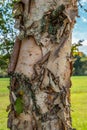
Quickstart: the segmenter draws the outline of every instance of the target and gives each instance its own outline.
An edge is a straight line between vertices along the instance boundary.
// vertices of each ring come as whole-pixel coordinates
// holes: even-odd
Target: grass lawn
[[[77,77],[79,76],[75,76],[73,77],[72,78],[72,83],[73,81],[71,92],[72,92],[71,96],[72,110],[72,115],[73,127],[77,129],[78,130],[87,130],[87,76],[81,76]]]
[[[73,128],[76,128],[78,130],[87,130],[87,76],[78,76],[80,77],[75,76],[73,78],[72,76],[72,81],[73,83],[71,91],[72,94],[71,95],[72,109],[71,107],[72,111],[72,114]],[[8,113],[6,112],[6,108],[8,104],[9,106],[8,91],[8,90],[6,86],[10,85],[9,84],[9,79],[6,78],[4,79],[5,78],[1,79],[0,77],[0,130],[8,130],[7,127],[7,117]]]
[[[9,84],[9,79],[7,78],[0,78],[0,130],[8,130],[7,127],[7,119],[8,113],[6,111],[7,105],[9,105],[9,98],[8,94],[9,92],[7,87]]]

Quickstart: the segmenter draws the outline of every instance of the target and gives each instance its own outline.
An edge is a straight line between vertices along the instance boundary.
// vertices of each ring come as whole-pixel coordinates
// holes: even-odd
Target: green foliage
[[[83,45],[81,44],[83,41],[84,40],[79,40],[78,43],[74,43],[72,46],[71,52],[73,57],[75,61],[73,65],[73,75],[77,76],[76,75],[78,76],[79,75],[87,75],[87,59],[86,55],[82,52],[79,52],[79,48],[78,47]]]
[[[82,65],[81,60],[80,62],[81,57],[77,55],[78,56],[75,56],[76,59],[73,65],[73,66],[75,69],[73,75],[79,75],[81,73],[81,69]]]
[[[5,56],[0,55],[0,65],[1,69],[8,67],[7,66],[7,62],[9,62],[5,60],[7,60]]]
[[[1,37],[0,42],[0,50],[2,49],[4,51],[2,53],[10,51],[11,45],[12,44],[15,37],[14,25],[14,21],[12,15],[12,11],[13,3],[7,0],[5,0],[0,6],[0,33]],[[3,43],[3,46],[1,46],[2,45]]]
[[[8,65],[8,62],[10,58],[10,54],[11,54],[14,42],[14,41],[16,34],[17,31],[14,29],[14,20],[12,15],[12,11],[13,5],[12,1],[8,0],[4,0],[4,3],[2,0],[0,3],[0,69],[3,71],[5,71]]]
[[[72,44],[71,52],[73,57],[75,57],[79,55],[79,51],[78,47],[83,45],[81,44],[83,41],[84,40],[80,40],[76,43]]]
[[[74,57],[75,59],[75,61],[73,65],[74,68],[73,75],[87,75],[87,57],[85,56],[86,57],[82,56],[82,57],[78,55]]]
[[[15,110],[18,115],[23,112],[23,102],[22,97],[18,97],[15,102],[15,106],[14,104]]]

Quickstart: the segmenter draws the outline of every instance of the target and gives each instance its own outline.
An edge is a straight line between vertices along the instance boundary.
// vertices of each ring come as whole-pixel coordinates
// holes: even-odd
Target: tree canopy
[[[16,34],[16,29],[14,27],[14,22],[15,22],[13,18],[12,11],[13,6],[13,2],[9,0],[4,0],[0,1],[0,69],[6,69],[7,67],[11,52],[13,47],[14,41]]]

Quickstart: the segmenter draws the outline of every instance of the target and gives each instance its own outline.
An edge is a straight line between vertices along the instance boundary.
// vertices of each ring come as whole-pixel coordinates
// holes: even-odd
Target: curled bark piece
[[[63,44],[64,46],[67,41],[69,36],[67,35],[68,36],[65,35],[61,38],[60,43],[58,47],[54,53],[55,59],[57,57],[59,52],[60,52],[60,50],[63,46]]]
[[[44,57],[40,59],[34,66],[34,70],[37,75],[40,73],[40,69],[43,64],[47,61],[50,55],[50,52],[49,52],[44,56],[42,56]]]
[[[36,64],[40,64],[40,65],[44,64],[44,61],[45,63],[48,59],[50,55],[50,52],[49,52]]]
[[[27,15],[30,11],[31,0],[20,0],[24,3],[25,7],[25,12]]]
[[[17,62],[20,50],[21,40],[20,41],[17,37],[14,45],[13,52],[13,54],[12,52],[10,63],[8,69],[8,74],[14,72]]]

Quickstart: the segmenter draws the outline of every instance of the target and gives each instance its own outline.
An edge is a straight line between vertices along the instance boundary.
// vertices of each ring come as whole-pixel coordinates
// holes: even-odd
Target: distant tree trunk
[[[71,83],[70,78],[72,70],[71,51],[71,41],[72,29],[75,22],[75,17],[78,15],[77,2],[76,0],[23,0],[15,3],[13,12],[16,20],[16,24],[15,27],[19,29],[20,33],[17,38],[15,42],[13,52],[8,70],[8,72],[11,78],[10,85],[10,102],[11,102],[9,115],[8,116],[8,127],[12,130],[72,130],[71,118],[70,111],[70,89]]]

